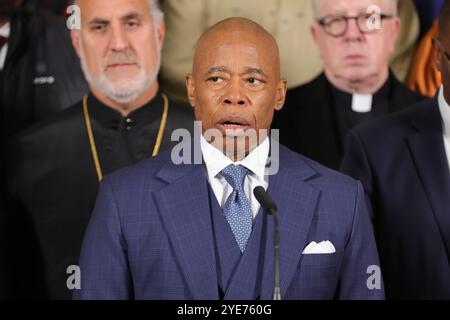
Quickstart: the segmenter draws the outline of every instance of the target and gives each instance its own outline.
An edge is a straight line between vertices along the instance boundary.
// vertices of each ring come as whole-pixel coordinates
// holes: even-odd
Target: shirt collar
[[[373,99],[372,105],[379,102],[384,101],[389,99],[390,94],[393,83],[394,76],[391,70],[389,74],[387,79],[381,87],[376,92],[372,93]],[[349,109],[352,104],[352,99],[353,93],[341,90],[334,86],[331,82],[327,80],[331,88],[333,97],[337,102],[346,105]]]
[[[438,100],[439,108],[443,123],[443,132],[445,137],[450,138],[450,106],[446,100],[445,101],[443,86],[441,86],[439,90],[438,96]]]
[[[241,165],[248,169],[261,180],[264,180],[266,165],[270,149],[269,139],[267,138],[250,153],[247,157],[240,161],[234,162],[223,154],[222,152],[206,141],[206,139],[201,135],[201,148],[209,179],[215,178],[220,172],[230,164]]]
[[[154,121],[160,121],[164,108],[164,101],[160,92],[155,96],[151,101],[130,113],[127,117],[123,117],[119,111],[105,105],[92,94],[89,95],[88,102],[89,111],[93,118],[104,125],[112,129],[119,130],[127,129],[129,127],[139,126],[142,124],[147,124]]]
[[[3,25],[0,29],[0,36],[7,38],[11,37],[10,36],[10,22],[7,22],[7,23]]]

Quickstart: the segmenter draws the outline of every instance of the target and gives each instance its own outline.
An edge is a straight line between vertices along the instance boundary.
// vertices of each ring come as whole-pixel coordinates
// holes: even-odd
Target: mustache
[[[121,64],[134,64],[138,66],[139,67],[141,67],[138,59],[134,54],[127,52],[117,52],[109,55],[106,62],[106,67],[105,69],[112,65]]]

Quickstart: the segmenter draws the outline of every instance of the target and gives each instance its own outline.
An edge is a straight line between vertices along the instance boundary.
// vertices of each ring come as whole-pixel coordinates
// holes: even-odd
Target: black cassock
[[[72,292],[67,289],[66,281],[72,273],[66,273],[68,266],[77,265],[84,232],[94,206],[99,183],[88,134],[82,102],[76,105],[51,117],[28,129],[13,140],[8,153],[8,194],[14,207],[8,223],[8,238],[11,254],[9,258],[14,270],[13,281],[15,289],[14,296],[19,297],[62,299],[71,298]],[[164,100],[160,92],[149,104],[138,109],[125,118],[118,112],[104,105],[90,94],[88,101],[88,108],[91,121],[101,169],[104,175],[133,164],[145,158],[151,157],[157,138],[164,109]],[[185,128],[192,132],[194,118],[192,108],[185,104],[179,104],[169,101],[169,109],[166,127],[160,151],[166,150],[177,143],[170,141],[172,131],[179,128]]]

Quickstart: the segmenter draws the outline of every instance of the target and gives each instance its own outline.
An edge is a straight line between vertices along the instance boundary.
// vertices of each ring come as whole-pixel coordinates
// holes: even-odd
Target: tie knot
[[[226,180],[232,187],[235,190],[242,190],[243,188],[244,180],[248,173],[248,169],[243,166],[239,165],[234,165],[232,164],[223,169],[221,172],[222,175]]]

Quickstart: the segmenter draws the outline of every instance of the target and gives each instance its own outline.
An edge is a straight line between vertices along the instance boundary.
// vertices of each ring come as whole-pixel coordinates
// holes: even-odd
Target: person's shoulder
[[[326,87],[327,83],[326,77],[324,73],[322,73],[317,76],[308,82],[299,86],[292,88],[287,91],[287,98],[307,95],[308,96],[312,95],[316,91]]]
[[[76,128],[80,130],[82,126],[79,125],[79,120],[83,120],[82,105],[80,101],[74,105],[64,110],[53,113],[43,119],[20,132],[11,139],[11,144],[15,145],[20,144],[40,143],[45,144],[48,142],[47,138],[55,138],[58,131],[61,130],[58,141],[66,143],[66,140],[70,132],[67,132],[72,128]]]
[[[313,160],[290,151],[284,152],[283,150],[285,162],[290,167],[287,171],[291,180],[296,176],[301,178],[297,188],[301,190],[307,185],[310,191],[314,192],[319,196],[317,205],[326,210],[331,212],[337,217],[346,221],[351,221],[355,209],[355,205],[362,192],[362,187],[358,181],[351,177],[324,166]]]
[[[181,117],[185,119],[192,120],[193,122],[194,118],[194,109],[187,103],[183,101],[179,101],[175,99],[169,98],[169,111],[172,115]]]
[[[38,20],[41,20],[47,26],[50,28],[54,28],[64,26],[66,25],[66,20],[64,17],[57,14],[46,8],[40,7],[35,4],[31,3],[29,4],[25,4],[23,11],[30,16]],[[67,32],[67,27],[66,30]]]
[[[309,82],[299,86],[287,90],[285,103],[282,109],[275,114],[273,127],[286,127],[287,123],[295,122],[296,116],[301,116],[297,113],[302,113],[306,110],[314,110],[323,105],[326,104],[327,94],[327,81],[325,75],[322,73]],[[295,123],[291,124],[295,126]]]
[[[419,93],[410,89],[404,84],[391,72],[390,74],[390,78],[392,82],[392,88],[394,95],[395,99],[402,103],[403,108],[408,107],[408,103],[410,105],[418,103],[422,101],[427,100],[427,97],[422,95]]]
[[[167,126],[167,130],[172,133],[178,129],[184,129],[188,131],[192,134],[194,131],[194,124],[195,118],[194,113],[194,109],[187,103],[169,98],[169,118]]]
[[[164,167],[171,164],[177,168],[177,166],[173,165],[172,158],[172,150],[161,152],[158,156],[145,159],[140,161],[135,164],[116,171],[106,176],[109,183],[115,190],[125,190],[132,189],[135,187],[144,188],[150,191],[153,190],[157,190],[162,185],[163,181],[157,177],[157,173]]]
[[[290,150],[285,147],[280,145],[280,154],[282,154],[280,165],[287,167],[292,175],[301,175],[308,177],[307,181],[317,186],[323,186],[325,191],[341,190],[343,188],[354,190],[356,186],[356,180],[342,173],[329,168],[307,157]],[[305,176],[304,172],[309,172]]]
[[[385,116],[378,119],[372,120],[357,126],[351,130],[350,134],[355,135],[365,140],[384,143],[398,139],[403,139],[404,136],[409,134],[413,128],[413,124],[418,121],[422,121],[424,117],[428,117],[431,113],[435,111],[434,108],[437,108],[437,102],[435,98],[421,101],[403,110]]]
[[[176,110],[189,110],[194,109],[190,106],[189,102],[188,104],[187,102],[172,98],[173,97],[168,97],[168,99],[170,106],[174,108]]]
[[[50,34],[69,34],[66,25],[66,19],[62,16],[56,14],[45,8],[41,7],[32,1],[29,1],[21,6],[14,17],[14,21],[16,21],[26,27],[26,31],[32,35],[41,37]]]
[[[7,155],[8,174],[13,180],[18,185],[26,181],[28,182],[40,175],[49,172],[49,168],[55,169],[60,165],[64,155],[70,154],[73,156],[65,159],[75,159],[77,152],[75,151],[79,143],[79,139],[71,138],[79,135],[80,130],[87,130],[83,127],[81,106],[75,104],[73,107],[50,115],[43,120],[33,125],[11,138],[8,142],[6,148]],[[73,119],[81,119],[76,121]]]

